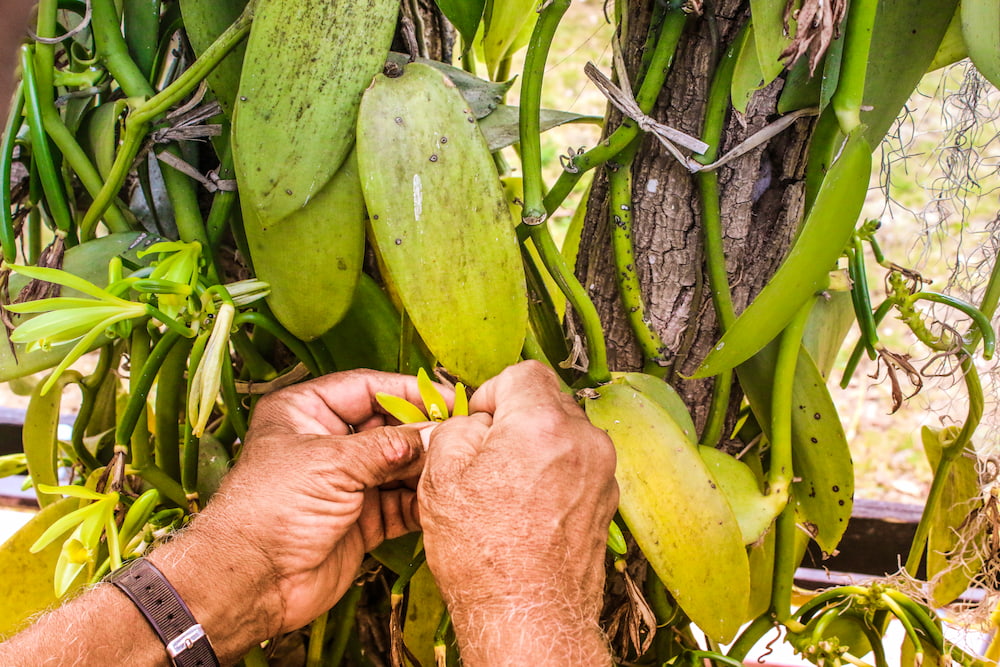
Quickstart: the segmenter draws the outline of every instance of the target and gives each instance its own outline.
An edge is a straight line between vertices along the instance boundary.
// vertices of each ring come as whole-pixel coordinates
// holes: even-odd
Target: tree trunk
[[[651,322],[668,348],[671,367],[667,379],[684,396],[700,431],[705,421],[714,380],[685,380],[683,376],[692,374],[719,336],[704,264],[699,192],[695,177],[666,152],[658,141],[647,135],[633,164],[633,240],[638,275]],[[757,294],[783,259],[802,211],[806,146],[813,122],[804,118],[765,145],[720,168],[719,175],[727,271],[737,314]],[[652,115],[656,120],[693,136],[700,136],[707,94],[716,65],[750,14],[746,3],[738,0],[705,1],[703,17],[690,19],[678,47],[669,76]],[[598,308],[607,335],[609,362],[613,370],[635,370],[643,363],[619,297],[610,244],[606,169],[601,169],[595,177],[576,271]],[[755,94],[744,116],[727,118],[719,156],[763,127],[775,116],[781,79]],[[631,32],[623,49],[628,71],[636,72],[656,0],[630,4],[629,24]],[[621,120],[617,116],[606,131],[611,132]]]

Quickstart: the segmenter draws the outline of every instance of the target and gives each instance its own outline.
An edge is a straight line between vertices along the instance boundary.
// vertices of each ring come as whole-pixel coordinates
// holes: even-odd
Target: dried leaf
[[[805,54],[809,56],[810,77],[814,74],[816,68],[832,42],[839,35],[839,27],[846,13],[847,5],[846,0],[802,0],[802,8],[796,9],[797,0],[788,0],[784,17],[786,28],[792,19],[797,22],[796,33],[791,43],[781,54],[780,58],[787,58],[789,67]]]

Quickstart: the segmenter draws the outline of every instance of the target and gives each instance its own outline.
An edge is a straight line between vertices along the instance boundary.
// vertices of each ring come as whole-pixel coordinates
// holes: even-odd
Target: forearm
[[[162,645],[131,601],[109,584],[101,583],[71,602],[43,616],[29,628],[0,646],[0,663],[11,667],[126,664],[133,665],[167,665],[167,656]]]
[[[222,665],[232,664],[241,658],[254,644],[264,640],[272,633],[280,613],[280,603],[271,591],[268,571],[255,565],[258,561],[245,545],[222,543],[212,523],[224,518],[204,516],[176,539],[151,553],[149,559],[164,575],[188,606],[197,622],[204,628]],[[15,667],[42,665],[169,665],[165,647],[131,600],[110,583],[100,583],[65,605],[45,615],[29,628],[0,646],[0,665]]]

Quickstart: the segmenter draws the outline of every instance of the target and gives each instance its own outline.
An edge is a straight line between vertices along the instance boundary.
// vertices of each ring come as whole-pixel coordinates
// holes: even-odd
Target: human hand
[[[227,555],[245,588],[247,579],[259,586],[252,594],[267,603],[268,635],[299,628],[337,602],[356,576],[364,554],[384,540],[418,529],[414,486],[399,483],[420,474],[423,462],[423,446],[419,428],[386,426],[387,420],[373,397],[378,390],[420,402],[416,378],[368,371],[354,371],[330,375],[265,396],[257,405],[241,459],[189,531],[193,536],[211,534],[205,541],[224,541],[238,551]]]
[[[560,392],[554,373],[539,363],[526,362],[510,368],[481,387],[470,400],[471,417],[450,419],[433,430],[418,494],[427,560],[453,617],[465,664],[579,664],[610,664],[606,648],[597,627],[602,600],[607,529],[617,505],[618,491],[614,478],[615,452],[607,434],[592,426],[571,397]]]

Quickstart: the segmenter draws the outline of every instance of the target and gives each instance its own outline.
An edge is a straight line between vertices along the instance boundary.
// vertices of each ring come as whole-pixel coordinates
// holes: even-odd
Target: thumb
[[[421,429],[412,427],[384,426],[363,431],[341,439],[341,446],[338,453],[344,474],[359,484],[361,489],[374,488],[387,483],[419,476],[423,468],[424,460],[424,448],[421,435]]]

